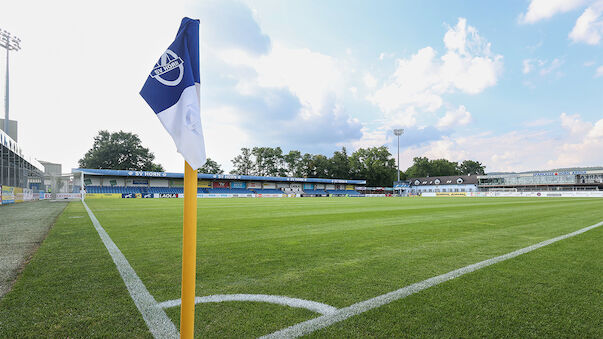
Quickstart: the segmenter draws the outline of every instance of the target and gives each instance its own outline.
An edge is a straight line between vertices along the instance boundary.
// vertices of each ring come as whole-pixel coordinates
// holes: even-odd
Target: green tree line
[[[297,150],[290,150],[287,154],[279,147],[262,147],[244,148],[231,160],[233,167],[231,174],[246,175],[308,177],[340,179],[365,179],[368,186],[390,186],[397,177],[397,166],[394,158],[385,145],[378,147],[361,148],[350,154],[344,146],[330,157],[320,154],[301,153]],[[153,162],[155,155],[142,145],[141,141],[136,134],[121,131],[112,133],[102,130],[94,139],[93,147],[79,161],[80,167],[85,168],[157,171],[163,171],[163,167]],[[442,159],[429,159],[425,157],[415,157],[412,165],[405,171],[400,172],[400,179],[433,176],[440,176],[470,174],[484,174],[485,167],[479,161],[467,160],[460,163]],[[208,157],[206,164],[197,171],[203,173],[220,174],[224,172],[220,165]]]

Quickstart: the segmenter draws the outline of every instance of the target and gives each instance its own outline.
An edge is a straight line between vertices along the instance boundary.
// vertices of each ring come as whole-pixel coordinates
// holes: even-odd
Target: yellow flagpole
[[[197,173],[185,160],[184,189],[183,245],[182,274],[181,307],[180,330],[180,337],[184,339],[192,339],[194,336],[194,319],[196,275],[196,246],[197,212]]]

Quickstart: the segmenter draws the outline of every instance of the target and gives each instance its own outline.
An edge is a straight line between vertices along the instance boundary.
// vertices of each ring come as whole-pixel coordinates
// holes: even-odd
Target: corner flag
[[[140,93],[155,113],[176,144],[178,152],[182,154],[185,159],[184,179],[183,224],[183,243],[180,338],[185,339],[192,339],[194,335],[194,320],[196,273],[197,195],[197,169],[205,164],[206,158],[200,115],[200,76],[199,53],[199,21],[184,17],[182,21],[175,40],[162,55],[151,72]]]
[[[143,98],[153,110],[174,141],[178,150],[194,170],[203,166],[206,160],[205,148],[200,116],[200,75],[199,52],[199,21],[184,17],[182,21],[175,40],[161,56],[152,70],[140,93]]]

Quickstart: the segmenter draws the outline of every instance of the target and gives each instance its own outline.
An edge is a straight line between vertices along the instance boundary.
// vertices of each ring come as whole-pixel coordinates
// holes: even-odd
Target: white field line
[[[275,295],[255,294],[228,294],[224,295],[213,295],[195,298],[195,304],[200,303],[216,303],[228,301],[242,301],[263,302],[283,305],[298,308],[304,308],[324,315],[333,313],[338,310],[335,307],[325,304],[308,300]],[[159,307],[168,308],[178,306],[182,303],[180,299],[175,299],[159,303]]]
[[[152,295],[148,291],[143,283],[122,253],[103,228],[86,203],[82,201],[95,228],[113,260],[135,304],[142,316],[154,338],[179,338],[179,334],[175,326],[168,317],[165,312],[158,304]]]
[[[260,338],[293,338],[308,334],[354,316],[403,298],[444,282],[491,265],[507,260],[532,251],[556,242],[578,235],[603,225],[603,221],[599,223],[583,228],[574,232],[563,235],[502,255],[454,270],[399,289],[340,309],[331,314],[325,315],[303,322],[297,324],[262,337]]]

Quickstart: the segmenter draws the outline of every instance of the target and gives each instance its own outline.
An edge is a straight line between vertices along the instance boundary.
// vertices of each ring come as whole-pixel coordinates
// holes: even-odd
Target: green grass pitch
[[[386,293],[425,279],[595,224],[603,220],[603,199],[555,198],[285,198],[281,199],[198,199],[197,296],[238,293],[279,295],[316,301],[340,308]],[[603,338],[603,226],[580,235],[471,273],[312,333],[310,337],[585,337]],[[81,203],[72,201],[9,293],[0,302],[0,337],[104,337],[145,338],[151,335]],[[158,302],[180,298],[182,199],[120,199],[116,200],[88,200],[88,205]],[[196,336],[201,337],[258,337],[320,315],[307,310],[260,302],[223,302],[196,305]],[[178,328],[180,308],[165,309]]]

